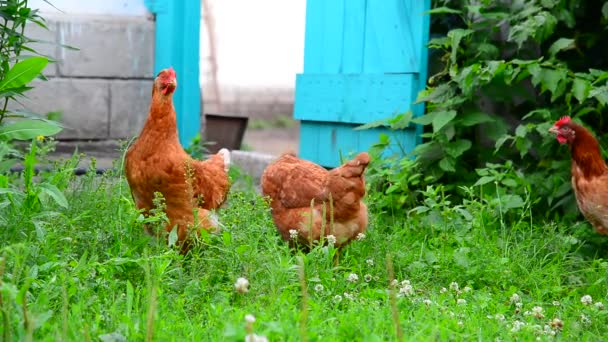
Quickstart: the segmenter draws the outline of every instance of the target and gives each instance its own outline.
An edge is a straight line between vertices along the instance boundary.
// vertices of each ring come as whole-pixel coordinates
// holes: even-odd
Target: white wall
[[[204,0],[209,2],[215,16],[218,65],[218,77],[221,88],[240,87],[253,88],[257,87],[274,88],[293,88],[295,83],[295,74],[301,72],[303,67],[304,34],[305,22],[305,0]],[[205,26],[201,22],[201,60],[209,55]],[[203,64],[200,70],[209,70]]]
[[[302,71],[303,61],[305,14],[305,0],[205,0],[211,6],[215,15],[218,65],[218,77],[221,88],[293,88],[295,81],[295,74]],[[146,16],[148,12],[143,0],[49,0],[53,6],[42,0],[29,0],[30,7],[38,8],[44,13],[55,13],[95,15]],[[201,21],[201,80],[203,84],[210,81],[204,78],[209,67],[206,63],[206,58],[209,54],[205,26]]]
[[[29,0],[29,6],[33,8],[39,8],[44,13],[54,13],[79,14],[102,15],[118,15],[141,16],[145,16],[148,12],[144,4],[144,0],[49,0],[52,6],[43,0]]]

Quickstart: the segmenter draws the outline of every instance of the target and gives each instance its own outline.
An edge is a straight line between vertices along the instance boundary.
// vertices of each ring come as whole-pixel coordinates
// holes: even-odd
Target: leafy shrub
[[[417,171],[433,178],[427,181],[443,183],[446,190],[463,197],[459,186],[490,182],[490,174],[497,170],[496,165],[506,166],[499,173],[511,173],[506,184],[503,179],[496,179],[500,188],[523,200],[530,194],[535,209],[544,215],[557,209],[562,213],[575,212],[574,199],[570,188],[568,151],[557,144],[547,131],[557,118],[570,114],[576,121],[596,123],[593,130],[600,138],[608,126],[602,118],[608,99],[608,53],[605,47],[608,42],[608,3],[601,1],[540,0],[528,1],[470,1],[436,0],[432,12],[432,31],[434,38],[429,43],[435,63],[430,69],[437,71],[429,78],[428,87],[420,93],[418,101],[426,103],[428,113],[416,118],[401,113],[406,124],[415,123],[424,126],[423,141],[412,153]],[[392,183],[383,190],[399,188],[402,194],[391,192],[392,196],[411,196],[410,168],[403,169],[395,162],[392,172],[383,168],[382,173],[389,174],[394,171],[393,179],[407,179],[407,186]]]
[[[0,14],[4,20],[0,23],[0,195],[0,204],[22,205],[25,212],[31,214],[41,211],[40,204],[45,201],[45,196],[52,199],[61,206],[67,206],[67,201],[57,186],[51,182],[34,184],[33,179],[36,160],[37,148],[50,145],[39,143],[47,136],[51,136],[60,132],[62,128],[56,123],[31,113],[20,112],[9,110],[8,103],[24,96],[30,88],[29,84],[37,77],[42,77],[41,73],[49,62],[47,58],[39,55],[28,44],[36,41],[24,35],[26,23],[32,23],[45,28],[44,19],[38,15],[37,10],[28,7],[27,1],[5,1],[0,4]],[[9,182],[9,177],[3,174],[19,161],[22,161],[24,168],[22,185]],[[28,152],[24,155],[13,145],[16,140],[32,141]]]

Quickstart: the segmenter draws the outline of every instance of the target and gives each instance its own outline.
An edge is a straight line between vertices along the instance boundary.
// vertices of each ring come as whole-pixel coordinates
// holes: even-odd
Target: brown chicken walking
[[[577,202],[578,208],[599,234],[608,235],[608,167],[602,157],[599,144],[595,137],[584,127],[572,121],[570,117],[566,116],[557,121],[548,131],[555,134],[559,144],[568,144],[572,159],[571,172],[572,176],[571,180]]]
[[[126,153],[125,168],[126,176],[136,207],[147,215],[154,206],[153,201],[156,192],[161,193],[165,199],[166,215],[169,221],[165,228],[168,233],[177,225],[178,240],[184,253],[188,250],[190,244],[188,239],[191,228],[198,233],[200,229],[213,230],[218,229],[218,222],[211,210],[219,208],[225,200],[230,187],[228,175],[230,160],[230,151],[223,149],[205,161],[194,160],[187,154],[179,143],[176,122],[176,115],[173,103],[173,94],[177,86],[175,71],[170,67],[159,72],[153,84],[151,104],[147,120],[138,138]],[[149,234],[155,234],[148,229]]]
[[[284,241],[298,242],[307,245],[320,240],[322,236],[327,237],[331,235],[326,241],[333,242],[336,247],[344,246],[359,235],[365,232],[368,222],[367,208],[362,199],[365,194],[364,172],[370,161],[370,157],[366,152],[362,152],[352,160],[335,169],[328,171],[319,165],[298,158],[292,154],[284,154],[276,161],[267,167],[262,176],[262,191],[264,195],[269,197],[273,220]]]

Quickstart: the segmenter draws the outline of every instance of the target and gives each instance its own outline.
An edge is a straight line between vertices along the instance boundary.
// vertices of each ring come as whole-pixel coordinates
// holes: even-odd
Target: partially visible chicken
[[[584,127],[572,121],[568,115],[558,120],[548,131],[554,133],[559,143],[569,145],[572,161],[571,172],[572,176],[571,180],[579,209],[599,234],[608,235],[608,167],[602,157],[599,144],[595,137]]]
[[[365,191],[364,172],[371,159],[366,152],[362,152],[352,160],[335,169],[329,171],[318,165],[308,161],[300,159],[291,154],[285,154],[266,168],[262,176],[262,193],[270,198],[273,219],[282,238],[286,241],[296,241],[309,245],[325,236],[332,235],[336,238],[335,246],[339,247],[348,243],[366,230],[368,219],[367,207],[362,201]]]
[[[153,207],[154,192],[160,192],[165,200],[167,217],[169,221],[165,228],[169,232],[177,225],[178,240],[182,245],[182,251],[186,252],[189,245],[188,241],[189,228],[212,230],[218,228],[218,222],[210,210],[217,209],[225,200],[230,186],[227,172],[230,164],[230,151],[223,149],[205,161],[194,160],[184,151],[178,139],[175,111],[172,98],[177,85],[176,75],[174,69],[170,68],[159,72],[153,84],[152,97],[148,118],[138,138],[126,153],[125,168],[127,180],[137,208],[143,209],[146,215]],[[194,212],[197,208],[196,219]],[[199,227],[194,227],[197,222]],[[154,234],[148,229],[148,233]]]

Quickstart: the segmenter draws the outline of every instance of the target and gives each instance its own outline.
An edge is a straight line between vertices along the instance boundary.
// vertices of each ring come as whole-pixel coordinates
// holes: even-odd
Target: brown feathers
[[[563,144],[568,144],[571,153],[572,161],[571,170],[573,187],[579,209],[585,217],[593,226],[599,234],[608,234],[608,167],[602,157],[599,143],[587,129],[580,125],[571,121],[569,117],[564,117],[555,123],[549,131],[555,134],[558,141]]]
[[[225,200],[229,188],[228,169],[230,154],[228,150],[223,150],[204,161],[193,160],[183,149],[179,143],[176,124],[176,116],[172,101],[173,89],[176,83],[172,69],[166,69],[160,72],[153,86],[151,106],[147,120],[138,139],[127,151],[125,163],[125,172],[137,209],[143,209],[146,216],[153,207],[154,192],[160,192],[165,200],[167,216],[170,222],[164,228],[170,232],[177,225],[178,238],[186,250],[189,228],[200,229],[216,229],[218,224],[210,210],[217,209]],[[193,215],[196,208],[196,217]],[[194,227],[197,221],[198,226]]]
[[[264,195],[269,197],[271,201],[272,215],[277,228],[284,240],[298,240],[306,244],[320,240],[321,236],[333,235],[336,240],[334,244],[338,247],[347,243],[365,231],[367,224],[367,207],[362,201],[365,191],[364,172],[370,160],[369,155],[364,152],[357,155],[354,159],[335,169],[329,171],[318,165],[308,161],[300,159],[291,154],[284,154],[264,171],[262,178],[262,190]]]

